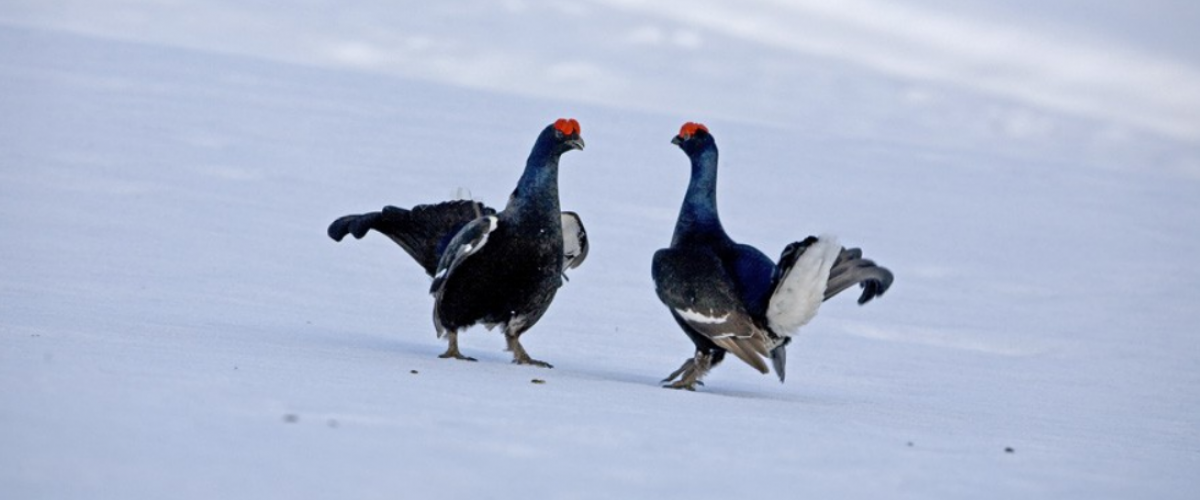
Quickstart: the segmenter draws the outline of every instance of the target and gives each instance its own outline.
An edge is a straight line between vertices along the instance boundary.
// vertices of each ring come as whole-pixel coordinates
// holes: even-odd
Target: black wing
[[[480,251],[486,244],[491,233],[496,230],[500,223],[498,217],[494,215],[489,215],[474,220],[467,224],[452,237],[437,264],[430,290],[430,294],[439,295],[447,280],[462,263],[472,255]]]
[[[657,251],[654,257],[652,270],[659,298],[679,320],[761,372],[767,374],[768,368],[763,358],[768,355],[768,339],[766,333],[754,323],[738,296],[733,283],[716,254],[703,249],[670,248]]]

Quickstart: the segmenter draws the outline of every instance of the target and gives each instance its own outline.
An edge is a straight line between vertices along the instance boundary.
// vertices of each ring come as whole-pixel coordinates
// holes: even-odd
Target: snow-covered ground
[[[1200,268],[1200,74],[1195,7],[1185,2],[904,2],[744,2],[582,2],[306,2],[285,9],[249,1],[9,1],[0,4],[0,341],[0,498],[1191,498],[1200,487]],[[771,254],[805,235],[831,231],[897,273],[889,295],[860,309],[848,296],[830,301],[791,349],[787,385],[732,360],[714,371],[697,394],[663,390],[656,383],[690,354],[690,344],[654,296],[649,257],[667,243],[687,177],[687,159],[669,141],[686,119],[706,122],[722,147],[721,210],[730,234]],[[533,355],[556,364],[552,371],[511,365],[499,334],[476,328],[461,338],[474,363],[439,360],[422,270],[384,237],[333,244],[323,231],[342,214],[446,199],[460,187],[493,206],[504,203],[538,130],[563,115],[580,119],[588,148],[562,158],[563,206],[583,215],[593,251],[524,343]]]

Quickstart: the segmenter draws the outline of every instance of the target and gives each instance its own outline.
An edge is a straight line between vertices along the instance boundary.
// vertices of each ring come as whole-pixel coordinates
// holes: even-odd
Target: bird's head
[[[713,139],[705,125],[693,122],[687,122],[681,128],[679,134],[674,137],[671,142],[679,147],[690,156],[713,144]]]
[[[585,145],[584,141],[581,137],[581,130],[579,122],[574,119],[559,118],[547,129],[546,134],[549,134],[548,138],[552,140],[555,147],[555,152],[560,154],[572,150],[583,150]]]

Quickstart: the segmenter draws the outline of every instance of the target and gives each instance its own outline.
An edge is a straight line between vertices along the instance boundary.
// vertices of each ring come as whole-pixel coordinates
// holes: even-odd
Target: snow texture
[[[819,1],[677,2],[306,2],[285,8],[260,2],[13,0],[0,4],[0,404],[0,496],[6,499],[519,498],[1193,498],[1200,489],[1200,267],[1200,107],[1195,7],[1173,2],[947,2]],[[850,296],[834,298],[791,344],[786,385],[732,360],[714,370],[697,393],[660,389],[657,382],[692,354],[692,346],[654,295],[649,259],[668,243],[688,175],[688,160],[668,140],[688,120],[706,123],[721,145],[721,219],[733,238],[772,253],[798,238],[829,231],[897,274],[888,295],[860,308]],[[324,233],[333,218],[382,206],[437,202],[461,187],[494,207],[505,204],[538,131],[561,116],[579,119],[589,148],[561,159],[562,206],[586,218],[592,252],[522,343],[554,370],[512,365],[501,335],[477,327],[460,335],[461,347],[476,363],[439,359],[426,274],[383,236],[333,243]]]

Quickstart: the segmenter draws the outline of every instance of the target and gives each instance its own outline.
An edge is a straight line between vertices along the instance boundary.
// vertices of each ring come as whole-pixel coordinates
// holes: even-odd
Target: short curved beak
[[[573,149],[583,150],[585,146],[585,141],[581,138],[570,139],[564,142]]]
[[[681,136],[677,135],[671,141],[671,143],[677,146],[680,146],[684,141],[684,140]]]

